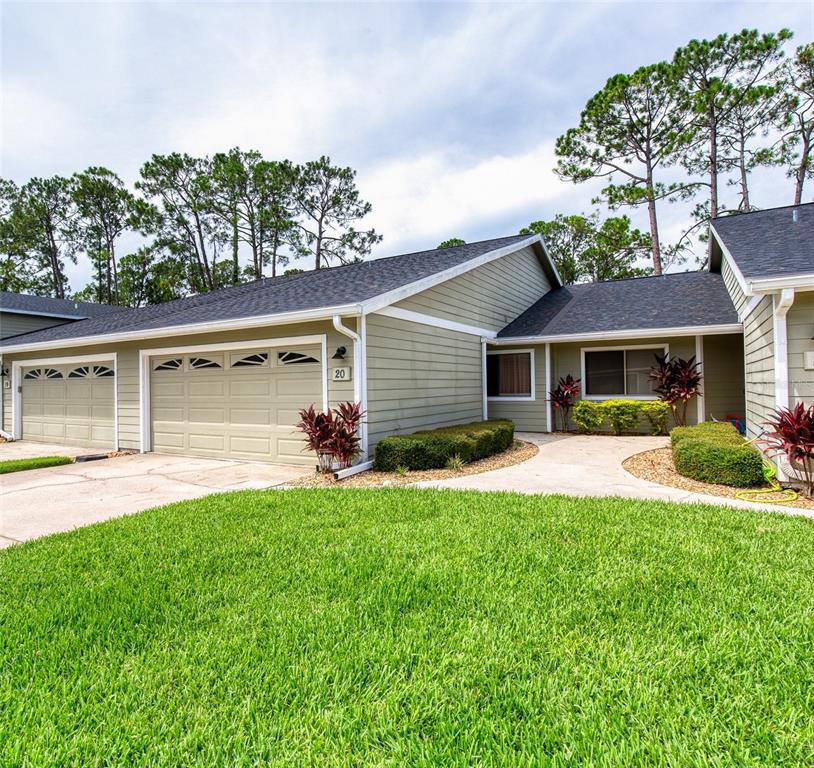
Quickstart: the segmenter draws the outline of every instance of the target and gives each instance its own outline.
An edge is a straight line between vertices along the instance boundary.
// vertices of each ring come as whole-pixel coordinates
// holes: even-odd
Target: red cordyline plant
[[[296,425],[305,435],[307,448],[315,452],[318,459],[319,472],[331,472],[335,461],[341,469],[348,467],[361,454],[361,442],[358,432],[366,414],[362,410],[358,403],[345,402],[326,412],[317,411],[313,405],[299,411],[300,422]]]
[[[671,409],[676,426],[686,426],[687,409],[692,398],[702,393],[700,387],[702,376],[694,356],[686,360],[676,357],[670,358],[666,352],[663,356],[655,355],[656,365],[651,368],[649,378],[655,382],[654,390],[662,401],[667,402]]]
[[[790,408],[780,408],[773,411],[771,417],[766,423],[769,428],[758,442],[764,446],[767,454],[774,457],[782,455],[786,457],[802,482],[809,498],[814,498],[814,404],[807,407],[802,403],[797,403]]]
[[[561,413],[562,431],[567,431],[570,412],[576,399],[580,392],[580,379],[576,379],[569,373],[565,378],[561,377],[556,388],[549,392],[549,398],[552,405],[557,411]]]

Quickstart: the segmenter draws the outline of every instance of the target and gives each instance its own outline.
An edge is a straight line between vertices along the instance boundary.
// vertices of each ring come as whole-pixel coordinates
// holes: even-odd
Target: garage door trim
[[[151,439],[150,359],[159,356],[212,352],[221,352],[262,347],[296,346],[310,344],[319,344],[321,349],[322,409],[326,411],[328,407],[328,371],[327,334],[317,334],[289,337],[271,338],[197,345],[142,349],[139,352],[140,403],[139,408],[140,430],[140,449],[142,453],[152,450]]]
[[[22,439],[22,369],[36,366],[59,365],[67,365],[83,363],[110,362],[114,371],[113,391],[114,449],[119,450],[118,373],[118,367],[117,352],[90,355],[21,359],[12,362],[12,437],[16,440]]]

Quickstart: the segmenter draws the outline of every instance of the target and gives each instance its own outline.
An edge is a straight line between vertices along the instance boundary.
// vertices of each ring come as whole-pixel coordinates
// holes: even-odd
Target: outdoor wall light
[[[332,357],[333,360],[344,360],[346,352],[347,351],[345,346],[339,346]]]

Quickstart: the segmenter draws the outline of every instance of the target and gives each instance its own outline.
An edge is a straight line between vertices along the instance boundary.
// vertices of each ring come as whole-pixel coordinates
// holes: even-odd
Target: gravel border
[[[502,453],[464,465],[460,470],[441,469],[418,471],[411,471],[403,475],[392,472],[383,472],[372,470],[362,472],[339,481],[334,480],[332,474],[310,474],[286,484],[287,487],[380,487],[412,484],[427,481],[434,481],[478,474],[515,465],[533,458],[540,450],[537,445],[516,439],[512,446]]]
[[[647,451],[633,455],[624,461],[622,465],[624,469],[635,477],[651,482],[693,492],[734,499],[739,488],[723,485],[705,483],[682,476],[676,471],[672,456],[672,449],[668,447]],[[802,497],[794,502],[785,501],[779,502],[784,506],[814,510],[814,501]],[[772,496],[755,499],[755,503],[764,503],[771,502]]]

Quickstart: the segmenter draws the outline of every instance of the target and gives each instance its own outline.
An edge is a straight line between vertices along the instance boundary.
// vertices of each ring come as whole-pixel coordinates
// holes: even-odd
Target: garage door
[[[22,439],[105,449],[115,448],[114,392],[115,374],[111,365],[104,363],[83,363],[70,365],[41,365],[22,369],[21,387]]]
[[[322,406],[322,366],[320,345],[300,347],[270,348],[159,357],[151,358],[152,449],[157,452],[290,463],[314,464],[314,457],[303,451],[304,443],[295,426],[299,409],[312,405]]]

